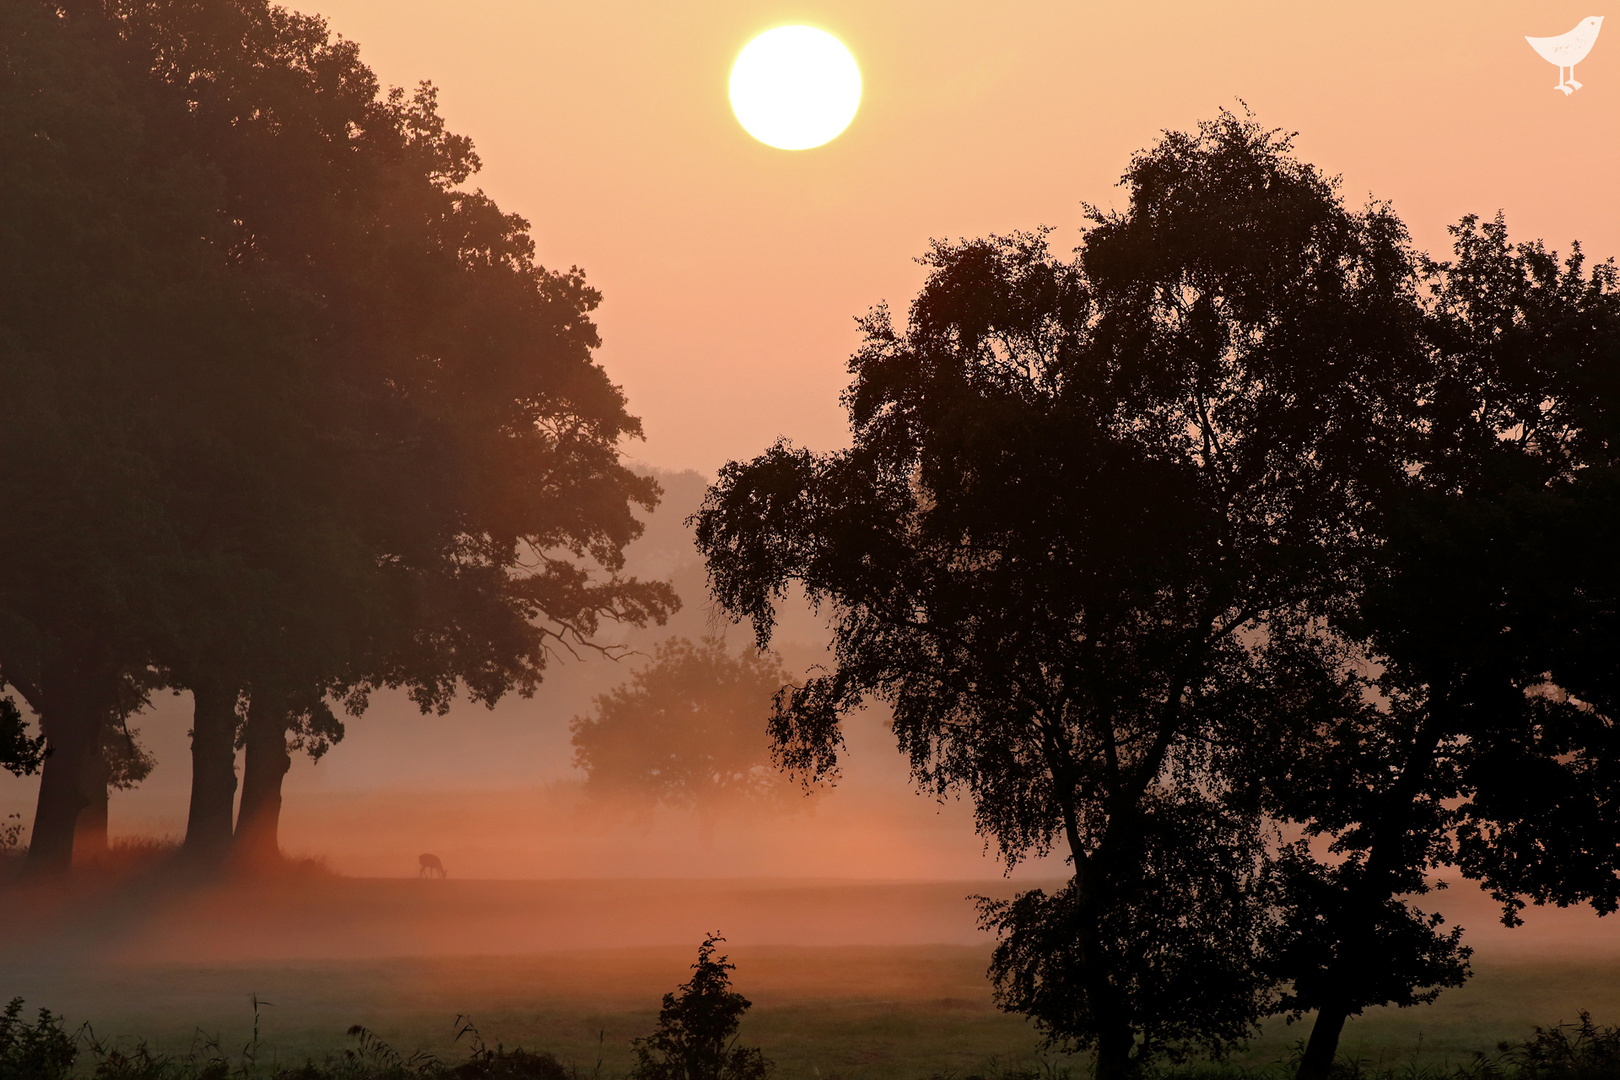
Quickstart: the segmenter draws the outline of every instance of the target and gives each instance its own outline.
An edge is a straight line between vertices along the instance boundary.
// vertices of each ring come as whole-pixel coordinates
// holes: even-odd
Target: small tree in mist
[[[711,842],[715,818],[726,808],[783,809],[803,800],[807,793],[773,762],[767,722],[775,696],[790,680],[774,655],[746,647],[734,655],[721,638],[706,638],[698,642],[676,636],[657,646],[652,663],[634,674],[626,684],[595,698],[595,713],[572,719],[575,762],[587,774],[587,790],[597,795],[696,810],[705,843]]]
[[[0,1013],[0,1080],[64,1080],[73,1075],[73,1066],[78,1054],[77,1039],[65,1029],[62,1018],[43,1008],[39,1009],[35,1022],[31,1026],[22,1020],[24,999],[19,997],[11,999]]]
[[[737,1034],[743,1014],[751,1007],[751,1001],[731,988],[729,973],[736,968],[723,956],[715,957],[715,946],[725,938],[710,933],[700,946],[693,977],[675,992],[664,995],[657,1028],[652,1035],[632,1041],[635,1062],[628,1075],[631,1080],[763,1080],[772,1066],[758,1048],[737,1045]]]

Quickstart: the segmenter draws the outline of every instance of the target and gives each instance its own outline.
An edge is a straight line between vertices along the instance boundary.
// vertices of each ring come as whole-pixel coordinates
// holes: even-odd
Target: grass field
[[[711,928],[740,930],[726,947],[736,965],[735,986],[754,1001],[742,1035],[776,1062],[779,1080],[881,1080],[1003,1071],[1041,1059],[1037,1038],[1022,1019],[995,1011],[983,976],[989,949],[963,913],[964,883],[898,885],[743,883],[463,883],[462,892],[414,890],[409,883],[341,879],[295,887],[282,896],[144,899],[109,908],[110,896],[69,909],[45,934],[0,928],[0,998],[18,995],[91,1024],[98,1036],[181,1052],[200,1034],[235,1052],[251,1038],[250,994],[272,1003],[261,1008],[261,1058],[295,1063],[352,1045],[345,1029],[362,1023],[398,1048],[460,1056],[452,1041],[456,1014],[470,1014],[488,1042],[548,1049],[586,1074],[620,1075],[629,1063],[629,1039],[652,1030],[661,995],[686,979],[700,933],[688,932],[705,910],[718,919]],[[1603,939],[1587,950],[1482,954],[1470,984],[1416,1010],[1377,1010],[1350,1025],[1342,1049],[1377,1065],[1455,1063],[1588,1009],[1599,1024],[1620,1024],[1620,957]],[[1238,1060],[1251,1065],[1283,1060],[1306,1029],[1275,1023]],[[615,927],[629,939],[670,935],[684,943],[604,947],[599,938]],[[931,945],[914,939],[948,932],[950,911],[961,917],[963,942]],[[843,923],[854,944],[824,944]],[[606,896],[640,898],[605,913]],[[509,937],[518,945],[508,954],[489,947]],[[772,935],[812,944],[764,944]],[[547,946],[571,938],[588,947]],[[1047,1055],[1052,1064],[1082,1064]]]
[[[363,1023],[398,1048],[459,1055],[452,1041],[456,1013],[470,1014],[488,1042],[548,1049],[587,1073],[621,1074],[629,1062],[629,1039],[652,1030],[661,993],[684,978],[687,949],[586,950],[541,956],[120,967],[96,971],[36,973],[23,986],[12,972],[6,990],[65,1011],[73,1023],[89,1019],[98,1035],[130,1045],[140,1036],[166,1051],[184,1051],[201,1033],[234,1052],[251,1038],[251,993],[270,1003],[261,1009],[263,1054],[291,1063],[353,1045],[344,1033],[349,1024]],[[754,1001],[742,1037],[764,1048],[783,1080],[881,1080],[992,1071],[1060,1056],[1042,1054],[1026,1022],[993,1009],[983,979],[986,950],[962,946],[734,948],[735,985]],[[1534,1024],[1571,1020],[1584,1007],[1601,1023],[1620,1023],[1620,965],[1483,965],[1467,987],[1413,1010],[1377,1010],[1349,1026],[1343,1051],[1377,1064],[1458,1062],[1505,1039],[1523,1039]],[[1274,1024],[1237,1060],[1256,1065],[1284,1059],[1304,1028]]]

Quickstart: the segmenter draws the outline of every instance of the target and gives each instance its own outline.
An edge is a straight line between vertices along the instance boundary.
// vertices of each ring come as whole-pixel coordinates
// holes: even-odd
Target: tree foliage
[[[0,1080],[64,1080],[71,1075],[78,1051],[74,1037],[64,1030],[62,1018],[41,1007],[33,1025],[27,1024],[21,1018],[24,1001],[19,997],[11,999],[0,1014]]]
[[[39,769],[44,757],[45,741],[43,736],[30,736],[26,722],[12,697],[0,698],[0,766],[16,776],[32,775]]]

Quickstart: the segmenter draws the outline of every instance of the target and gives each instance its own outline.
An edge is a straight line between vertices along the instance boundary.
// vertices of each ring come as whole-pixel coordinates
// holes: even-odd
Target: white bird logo
[[[1559,82],[1553,87],[1568,96],[1583,85],[1574,78],[1574,66],[1585,59],[1596,40],[1604,18],[1595,16],[1583,20],[1568,32],[1554,37],[1529,37],[1525,39],[1540,56],[1559,67]],[[1565,66],[1569,68],[1570,76],[1566,83],[1563,74]]]

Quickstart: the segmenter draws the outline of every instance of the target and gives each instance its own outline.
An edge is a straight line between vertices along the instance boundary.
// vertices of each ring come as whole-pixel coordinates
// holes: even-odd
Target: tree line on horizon
[[[1031,1017],[1055,1047],[1091,1050],[1100,1080],[1241,1043],[1265,1015],[1315,1013],[1300,1080],[1326,1078],[1346,1020],[1372,1005],[1421,1003],[1466,979],[1469,951],[1458,930],[1420,906],[1445,873],[1481,882],[1513,924],[1527,903],[1620,904],[1620,565],[1620,272],[1509,238],[1503,219],[1463,218],[1444,261],[1420,253],[1388,204],[1355,208],[1277,132],[1225,112],[1137,153],[1124,176],[1125,208],[1091,215],[1080,248],[1064,258],[1040,231],[934,245],[904,323],[878,307],[850,364],[850,449],[817,455],[784,441],[722,470],[693,520],[715,598],[756,633],[757,655],[677,641],[573,728],[579,761],[602,786],[632,775],[689,804],[714,780],[758,787],[758,762],[729,762],[679,734],[705,701],[692,686],[785,680],[765,652],[791,585],[832,619],[832,662],[759,706],[780,767],[813,783],[837,777],[843,717],[881,700],[920,790],[965,796],[1007,865],[1060,850],[1071,880],[979,909],[997,939],[989,974],[1000,1005]],[[619,456],[640,425],[593,357],[597,296],[580,273],[539,267],[525,222],[464,185],[479,166],[470,142],[445,130],[431,89],[383,92],[351,43],[264,0],[5,0],[0,12],[0,679],[40,720],[33,737],[16,702],[0,695],[0,756],[14,772],[42,770],[28,868],[58,874],[72,865],[75,829],[144,764],[127,722],[160,689],[192,694],[192,795],[182,855],[202,866],[274,858],[281,783],[293,750],[322,751],[381,688],[402,688],[422,710],[534,692],[556,652],[597,648],[604,621],[662,624],[679,602],[671,586],[624,576],[624,551],[660,492]],[[717,749],[744,727],[735,708],[703,728]]]

